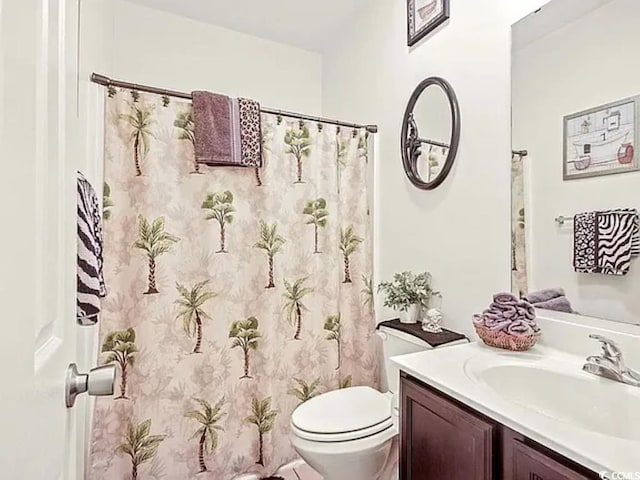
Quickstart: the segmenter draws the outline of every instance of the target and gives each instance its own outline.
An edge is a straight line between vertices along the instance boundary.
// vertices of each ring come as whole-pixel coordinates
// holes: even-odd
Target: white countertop
[[[568,372],[582,381],[593,382],[597,388],[604,388],[607,396],[623,390],[626,394],[638,395],[639,400],[636,408],[640,410],[640,389],[620,384],[582,372],[583,358],[539,345],[525,354],[494,349],[478,343],[463,345],[431,350],[407,355],[392,357],[391,361],[403,371],[423,382],[460,401],[477,411],[595,472],[640,472],[640,441],[601,434],[543,414],[536,410],[533,404],[526,406],[505,398],[494,389],[476,379],[470,371],[469,365],[507,365],[518,362],[548,369],[556,369],[560,372]],[[635,422],[639,415],[626,415],[624,411],[606,411],[603,415],[614,416],[623,423],[632,418]],[[554,391],[547,391],[540,385],[540,395],[554,395]],[[640,431],[640,423],[635,430]]]

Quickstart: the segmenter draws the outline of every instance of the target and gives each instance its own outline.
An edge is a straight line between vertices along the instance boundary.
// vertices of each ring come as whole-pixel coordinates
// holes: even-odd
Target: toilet
[[[385,394],[369,387],[357,386],[330,392],[320,395],[302,404],[291,415],[292,444],[299,456],[327,480],[377,480],[383,470],[388,459],[394,437],[398,434],[398,404],[399,370],[388,361],[393,356],[406,354],[432,349],[427,343],[411,335],[382,326],[378,332],[383,341],[384,363],[388,390]]]

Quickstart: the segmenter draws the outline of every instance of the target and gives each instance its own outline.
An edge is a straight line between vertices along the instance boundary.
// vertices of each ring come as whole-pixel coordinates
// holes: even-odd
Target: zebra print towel
[[[95,191],[92,186],[82,173],[78,172],[77,179],[77,231],[78,235],[77,248],[77,322],[81,325],[93,325],[97,323],[101,305],[101,298],[107,294],[103,277],[103,258],[102,221],[98,199]]]
[[[614,210],[579,213],[574,218],[574,270],[579,273],[596,273],[621,276],[626,275],[629,271],[632,258],[640,254],[640,223],[638,211],[634,209],[619,209]]]

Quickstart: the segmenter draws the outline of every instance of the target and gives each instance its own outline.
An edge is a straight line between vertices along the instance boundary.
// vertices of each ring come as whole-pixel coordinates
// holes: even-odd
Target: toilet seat
[[[390,418],[376,425],[367,428],[354,431],[334,433],[335,434],[322,434],[306,431],[299,428],[292,424],[291,427],[294,434],[299,438],[316,442],[333,443],[358,440],[372,436],[389,429],[393,427],[393,420]]]
[[[353,387],[324,394],[314,398],[299,406],[293,413],[291,419],[291,429],[296,437],[315,442],[329,443],[353,441],[369,437],[380,433],[392,428],[394,424],[390,397],[379,392],[369,387]]]

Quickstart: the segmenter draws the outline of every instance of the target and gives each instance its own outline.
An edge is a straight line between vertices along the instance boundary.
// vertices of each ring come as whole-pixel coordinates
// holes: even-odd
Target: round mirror
[[[408,178],[416,187],[426,190],[434,189],[442,183],[450,171],[458,149],[460,130],[459,107],[455,92],[447,81],[438,77],[432,77],[421,82],[411,96],[404,115],[401,136],[403,165]]]

